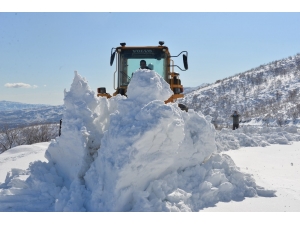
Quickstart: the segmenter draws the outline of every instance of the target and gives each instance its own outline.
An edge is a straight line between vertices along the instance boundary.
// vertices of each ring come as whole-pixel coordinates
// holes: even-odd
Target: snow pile
[[[215,138],[215,130],[208,117],[204,117],[201,113],[181,111],[176,103],[165,104],[164,100],[168,99],[172,94],[167,83],[157,74],[153,71],[145,70],[138,70],[132,78],[127,92],[128,97],[118,95],[109,99],[96,97],[94,92],[90,90],[86,80],[76,73],[70,91],[65,91],[65,110],[63,118],[62,135],[53,140],[46,152],[46,157],[50,162],[35,162],[26,170],[15,171],[7,176],[5,183],[0,186],[0,211],[198,211],[205,207],[211,206],[219,201],[241,200],[245,197],[262,196],[273,196],[274,192],[257,187],[250,175],[241,173],[229,156],[218,154]],[[30,206],[17,200],[22,195],[35,206]],[[20,179],[26,175],[28,179]]]
[[[243,126],[236,130],[224,128],[216,134],[216,140],[218,148],[218,152],[237,149],[241,147],[256,147],[260,146],[264,147],[273,144],[290,144],[294,141],[300,141],[300,134],[298,130],[297,126],[292,125],[285,127],[276,127],[254,126]]]

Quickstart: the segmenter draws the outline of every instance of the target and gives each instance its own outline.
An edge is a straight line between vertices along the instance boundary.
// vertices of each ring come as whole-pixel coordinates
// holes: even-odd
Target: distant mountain
[[[63,105],[58,106],[54,106],[39,104],[27,104],[15,102],[0,101],[0,127],[5,125],[9,127],[18,127],[36,124],[54,123],[58,123],[62,117],[64,109]]]
[[[224,79],[216,81],[215,83],[204,86],[185,94],[185,97],[179,101],[186,105],[191,109],[202,112],[205,115],[210,115],[213,122],[220,124],[224,123],[231,124],[230,116],[234,110],[240,111],[244,123],[260,122],[265,123],[276,122],[277,124],[288,123],[298,123],[300,115],[300,54],[283,59],[274,61]]]
[[[5,101],[0,101],[0,111],[6,111],[15,110],[26,109],[37,108],[49,106],[51,105],[41,104],[29,104],[17,102]]]

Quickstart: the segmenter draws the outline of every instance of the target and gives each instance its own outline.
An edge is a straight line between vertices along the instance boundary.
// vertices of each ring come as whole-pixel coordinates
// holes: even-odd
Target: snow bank
[[[194,112],[188,113],[181,111],[177,104],[165,104],[164,101],[170,97],[172,93],[166,82],[158,75],[151,71],[143,70],[134,74],[128,89],[128,99],[124,99],[121,105],[119,104],[118,112],[113,113],[110,117],[110,125],[102,140],[100,149],[97,157],[85,177],[87,187],[92,191],[90,210],[99,207],[100,210],[121,211],[126,211],[131,209],[132,207],[129,203],[134,192],[145,190],[152,180],[158,179],[169,173],[189,167],[200,163],[210,156],[216,149],[214,138],[214,131],[212,126],[203,116]],[[104,202],[98,207],[99,202]],[[148,83],[148,88],[144,88]]]
[[[255,126],[243,126],[236,130],[224,128],[219,132],[217,133],[216,137],[216,141],[218,148],[218,152],[237,149],[241,147],[256,147],[260,146],[264,147],[273,144],[290,144],[294,141],[300,141],[300,134],[297,127],[293,125],[285,127],[277,127]]]
[[[53,140],[45,153],[49,163],[34,162],[28,170],[22,170],[9,176],[4,184],[0,186],[4,190],[12,188],[19,190],[13,195],[21,195],[32,196],[35,200],[37,195],[47,196],[47,206],[52,205],[51,210],[42,204],[39,208],[33,208],[23,204],[23,211],[197,211],[221,201],[227,201],[260,195],[272,196],[274,191],[267,191],[257,187],[250,175],[241,173],[229,156],[218,154],[215,138],[216,132],[209,118],[205,118],[201,113],[181,111],[176,103],[165,104],[164,100],[168,99],[172,93],[167,83],[157,74],[153,71],[145,70],[138,70],[133,76],[128,87],[128,97],[118,95],[109,99],[96,97],[94,92],[90,90],[86,80],[76,73],[70,91],[65,91],[64,105],[66,109],[63,118],[62,135]],[[7,192],[3,190],[0,194],[0,203],[6,199]],[[23,181],[18,178],[23,173],[31,176]],[[8,211],[17,211],[21,208],[11,205]],[[0,209],[4,211],[8,210],[7,205],[2,205]],[[40,184],[36,188],[35,183]]]

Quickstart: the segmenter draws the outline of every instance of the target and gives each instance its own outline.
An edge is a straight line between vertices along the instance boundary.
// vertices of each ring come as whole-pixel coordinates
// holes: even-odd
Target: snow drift
[[[227,201],[260,195],[265,196],[273,196],[275,192],[258,187],[250,175],[241,173],[229,156],[219,154],[215,140],[216,132],[209,118],[205,118],[201,113],[192,111],[186,112],[180,110],[176,103],[164,103],[172,94],[168,84],[155,71],[143,70],[137,70],[128,86],[127,97],[118,95],[109,99],[98,97],[90,89],[86,80],[75,72],[75,76],[70,91],[65,91],[64,105],[65,111],[63,116],[62,135],[51,141],[45,155],[49,162],[34,162],[27,171],[21,170],[8,175],[0,193],[0,209],[4,211],[18,211],[21,203],[16,204],[17,195],[27,195],[32,192],[31,201],[35,201],[36,208],[28,208],[24,205],[23,211],[46,211],[45,205],[53,205],[52,211],[198,211],[202,208],[210,206],[220,201]],[[30,175],[27,179],[18,182],[20,173]],[[36,196],[38,192],[44,196],[42,204]],[[16,196],[15,201],[9,202],[5,200],[12,195]],[[21,191],[25,186],[27,191]],[[51,182],[50,186],[44,184]]]
[[[251,126],[246,126],[242,125],[239,129],[233,131],[230,129],[223,128],[221,131],[216,134],[216,139],[218,151],[219,152],[238,149],[241,147],[256,147],[260,146],[264,147],[273,144],[290,144],[294,141],[300,141],[300,138],[297,126],[292,125],[284,127],[273,127]]]

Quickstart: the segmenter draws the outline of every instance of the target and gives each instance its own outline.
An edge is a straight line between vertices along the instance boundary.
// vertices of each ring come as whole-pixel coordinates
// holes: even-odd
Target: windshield
[[[166,75],[166,69],[165,62],[166,64],[165,53],[160,49],[131,49],[129,50],[123,50],[120,54],[119,75],[119,86],[127,86],[129,83],[132,76],[134,72],[140,68],[140,63],[141,59],[146,61],[146,66],[151,70],[153,70],[160,75],[165,79]]]

